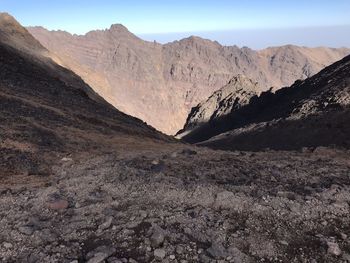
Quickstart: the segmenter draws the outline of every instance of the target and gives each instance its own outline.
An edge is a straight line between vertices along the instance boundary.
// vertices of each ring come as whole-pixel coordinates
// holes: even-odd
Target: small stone
[[[175,260],[176,256],[175,258],[175,255],[171,255],[168,257],[172,260]]]
[[[124,229],[122,233],[126,236],[130,236],[134,234],[136,232],[134,230],[130,229]]]
[[[126,225],[126,228],[131,229],[133,229],[137,227],[137,226],[141,223],[137,221],[133,221],[129,223]]]
[[[86,262],[89,263],[97,263],[104,262],[104,260],[108,258],[108,254],[107,254],[103,252],[99,252],[95,254],[91,259]]]
[[[102,262],[109,257],[113,255],[116,251],[116,249],[112,247],[105,246],[101,246],[91,251],[86,254],[86,259],[88,259],[87,263],[97,263]]]
[[[146,246],[146,250],[149,252],[153,251],[152,250],[152,248],[148,246],[147,248]]]
[[[161,162],[157,159],[154,160],[150,163],[153,165],[157,165]]]
[[[121,260],[115,257],[111,257],[107,259],[107,262],[110,263],[123,263]]]
[[[346,262],[350,262],[350,254],[344,253],[343,253],[342,257]]]
[[[225,250],[225,249],[221,244],[217,243],[213,243],[210,248],[207,249],[207,252],[214,258],[224,258],[228,256],[226,251]]]
[[[69,263],[79,263],[79,261],[78,260],[74,260]]]
[[[287,241],[283,240],[279,241],[279,243],[283,245],[288,246],[289,244]]]
[[[11,249],[13,246],[11,243],[5,242],[4,241],[3,246],[7,249]]]
[[[182,254],[184,253],[184,248],[181,246],[177,246],[176,249],[176,253],[181,255]]]
[[[115,209],[118,209],[120,205],[120,202],[116,200],[115,200],[111,203],[111,207]]]
[[[186,227],[185,229],[184,227],[184,233],[188,235],[192,234],[192,230],[191,229]]]
[[[98,227],[102,230],[108,229],[111,225],[113,220],[113,217],[108,217],[106,221]]]
[[[47,204],[46,204],[49,209],[54,210],[63,210],[68,208],[69,204],[67,200],[61,199],[57,199],[59,200],[50,201],[52,202],[47,202]]]
[[[200,262],[207,263],[213,262],[212,261],[212,260],[204,254],[200,254],[199,257]]]
[[[345,240],[349,237],[344,233],[341,233],[341,237],[344,241]]]
[[[162,161],[156,160],[152,162],[151,170],[156,173],[160,173],[164,171],[166,167],[164,161]]]
[[[74,160],[72,158],[64,157],[60,160],[63,162],[71,162]]]
[[[341,255],[342,252],[341,251],[338,244],[337,243],[328,241],[327,244],[328,248],[327,252],[330,254],[337,256]]]
[[[196,155],[197,153],[197,152],[191,149],[185,149],[181,151],[181,154],[188,155]]]
[[[131,258],[129,258],[129,263],[139,263],[137,261]]]
[[[140,211],[140,217],[144,219],[145,218],[148,216],[147,212],[145,211]]]
[[[155,249],[154,254],[154,256],[158,259],[164,259],[166,255],[166,253],[164,249]]]
[[[18,228],[19,232],[26,235],[32,235],[34,231],[32,227],[28,226],[22,226]]]
[[[173,158],[177,158],[178,154],[177,152],[172,152],[174,153],[171,153],[170,157]]]

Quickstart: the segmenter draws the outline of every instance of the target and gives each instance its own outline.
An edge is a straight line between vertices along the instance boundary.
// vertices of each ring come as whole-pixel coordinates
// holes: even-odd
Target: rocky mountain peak
[[[222,46],[216,41],[214,41],[207,39],[206,39],[196,36],[191,36],[186,38],[179,40],[178,42],[181,44],[189,46],[204,46],[217,48]]]
[[[7,13],[0,13],[0,42],[4,44],[15,46],[15,47],[25,49],[31,53],[39,51],[45,51],[45,48],[23,27],[17,22],[15,18]]]
[[[8,33],[8,34],[17,32],[17,33],[21,32],[20,33],[28,32],[15,20],[15,18],[7,13],[0,13],[0,31],[3,33]]]
[[[120,24],[112,24],[109,30],[109,31],[117,33],[128,33],[132,34],[129,31],[124,25]]]
[[[128,28],[121,24],[112,24],[109,29],[108,29],[104,32],[115,38],[121,38],[129,40],[135,40],[135,41],[139,40],[142,41],[137,36],[131,33],[128,29]],[[88,32],[87,34],[89,34]]]

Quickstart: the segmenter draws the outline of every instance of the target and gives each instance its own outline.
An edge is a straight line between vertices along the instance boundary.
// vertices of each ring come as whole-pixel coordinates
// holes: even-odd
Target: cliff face
[[[56,61],[72,70],[83,78],[99,94],[119,109],[127,113],[140,118],[155,127],[171,135],[182,127],[191,108],[228,83],[233,76],[243,74],[254,81],[258,82],[260,86],[258,90],[266,90],[272,86],[278,88],[291,85],[296,79],[304,79],[313,75],[326,66],[340,59],[349,53],[349,49],[308,48],[293,46],[286,46],[255,51],[248,48],[228,47],[222,46],[218,43],[196,37],[192,37],[163,45],[156,43],[143,41],[131,33],[123,25],[112,25],[110,29],[90,32],[83,36],[74,35],[61,31],[49,31],[40,27],[27,28],[36,39],[56,56]]]

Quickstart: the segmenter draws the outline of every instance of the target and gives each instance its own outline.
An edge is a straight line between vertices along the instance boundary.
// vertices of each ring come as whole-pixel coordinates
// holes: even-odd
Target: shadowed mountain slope
[[[48,172],[50,162],[58,158],[56,154],[86,152],[102,151],[107,148],[111,151],[120,147],[135,147],[136,141],[139,146],[156,141],[171,141],[168,137],[158,132],[138,119],[129,116],[115,109],[101,98],[74,73],[58,65],[46,56],[49,52],[9,15],[1,13],[0,18],[0,148],[0,173],[36,173]]]
[[[189,115],[185,124],[184,128],[177,133],[177,137],[181,138],[193,130],[206,123],[227,115],[231,112],[240,108],[243,106],[247,105],[252,97],[260,94],[258,83],[254,82],[246,77],[242,75],[238,75],[230,80],[228,84],[223,87],[215,92],[206,100],[200,103],[195,107],[193,107]]]
[[[259,150],[264,148],[281,149],[297,149],[303,147],[326,146],[335,145],[346,148],[350,147],[350,127],[349,123],[350,117],[349,109],[350,99],[350,55],[342,60],[331,65],[313,77],[302,81],[298,81],[290,87],[281,89],[275,92],[264,92],[259,96],[252,97],[248,105],[240,108],[223,117],[210,121],[183,137],[184,140],[192,143],[203,142],[200,144],[222,149],[240,149]]]
[[[196,37],[191,37],[163,45],[156,43],[144,41],[132,34],[123,25],[112,25],[109,29],[92,31],[84,35],[72,35],[63,31],[49,31],[41,27],[32,27],[27,29],[49,50],[55,54],[59,63],[71,69],[80,76],[99,94],[112,104],[122,111],[137,117],[164,132],[172,135],[183,126],[190,109],[208,97],[215,91],[227,84],[231,78],[241,73],[259,84],[259,90],[267,90],[272,86],[278,88],[291,85],[295,80],[309,77],[318,72],[326,66],[342,58],[350,53],[349,49],[315,48],[298,47],[289,45],[256,51],[246,47],[240,48],[236,46],[223,46],[218,43]]]

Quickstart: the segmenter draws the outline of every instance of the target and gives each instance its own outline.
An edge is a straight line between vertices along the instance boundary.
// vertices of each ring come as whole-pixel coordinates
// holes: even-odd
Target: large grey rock
[[[18,231],[23,234],[28,235],[28,236],[33,234],[34,230],[33,227],[29,226],[22,226],[18,228]]]
[[[208,254],[212,257],[216,259],[220,259],[224,258],[228,256],[228,254],[226,250],[223,246],[222,244],[215,242],[206,250]]]
[[[337,256],[341,255],[342,252],[338,244],[335,242],[328,241],[327,244],[328,248],[327,252],[333,255]]]
[[[150,239],[152,246],[156,248],[161,246],[163,244],[165,237],[165,231],[160,227],[156,225],[152,228],[152,234],[150,238]]]
[[[86,258],[88,263],[97,263],[102,262],[109,257],[113,255],[116,251],[117,250],[113,247],[105,246],[100,246],[91,251],[87,253]]]
[[[160,248],[154,250],[154,254],[155,258],[160,259],[164,259],[166,255],[166,251],[163,249],[158,249]]]

